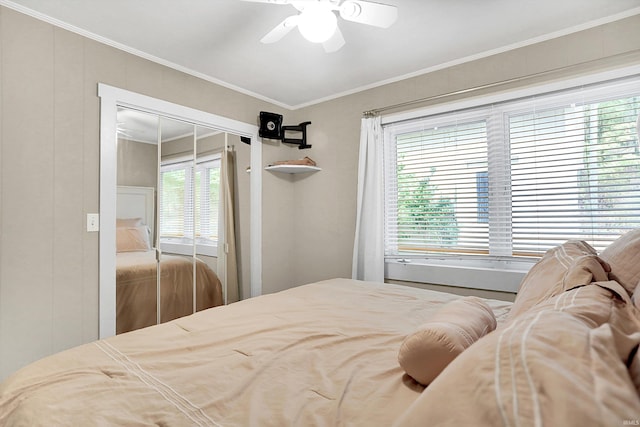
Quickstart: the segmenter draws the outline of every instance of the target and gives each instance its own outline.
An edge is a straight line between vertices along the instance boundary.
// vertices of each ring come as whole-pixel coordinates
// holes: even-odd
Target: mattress
[[[449,294],[396,285],[333,279],[202,311],[170,322],[91,343],[45,358],[19,371],[0,386],[0,426],[102,425],[297,426],[390,426],[420,395],[424,388],[404,373],[397,360],[399,348],[405,337],[445,304],[460,297]],[[499,323],[508,313],[510,303],[489,300]]]

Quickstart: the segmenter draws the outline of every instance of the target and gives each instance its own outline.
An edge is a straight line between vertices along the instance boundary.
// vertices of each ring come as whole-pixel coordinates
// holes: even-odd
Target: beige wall
[[[286,125],[310,119],[309,142],[314,146],[307,151],[266,141],[263,147],[263,163],[310,155],[324,170],[307,176],[292,176],[260,171],[263,177],[263,291],[267,293],[321,279],[350,276],[354,225],[358,146],[361,113],[365,110],[608,56],[640,48],[640,17],[635,17],[558,39],[420,76],[300,110],[289,111],[131,55],[1,7],[0,18],[0,379],[35,359],[98,337],[98,234],[85,232],[85,214],[99,211],[99,101],[96,84],[100,82],[253,124],[260,110],[284,113]]]
[[[278,107],[134,56],[21,14],[1,6],[0,18],[0,379],[22,366],[40,357],[98,338],[98,233],[86,233],[86,213],[99,212],[99,101],[96,85],[100,82],[249,123],[256,123],[259,110],[282,112]],[[265,187],[265,198],[274,196],[270,188]],[[280,254],[274,254],[270,260],[277,262]]]
[[[624,64],[640,64],[640,15],[563,37],[437,71],[313,106],[297,111],[290,121],[312,120],[312,124],[309,128],[309,140],[313,147],[302,152],[314,159],[323,170],[307,177],[296,177],[292,202],[295,208],[294,242],[288,250],[294,255],[290,285],[298,285],[330,277],[351,277],[351,265],[355,219],[360,122],[362,112],[404,102],[466,89],[592,61],[600,63],[575,67],[571,70],[511,85],[513,87],[548,81],[570,75],[614,67]],[[633,51],[632,58],[619,58],[614,56]],[[508,87],[499,87],[490,91],[504,90]],[[272,267],[266,264],[265,269]]]

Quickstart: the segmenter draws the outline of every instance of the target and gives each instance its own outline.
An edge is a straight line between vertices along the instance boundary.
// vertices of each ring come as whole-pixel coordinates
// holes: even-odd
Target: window
[[[198,251],[210,255],[215,255],[215,249],[218,239],[218,226],[220,171],[220,155],[201,157],[196,164],[191,160],[165,162],[161,163],[160,196],[160,241],[162,245],[180,253],[179,245],[193,245],[194,237],[196,244],[200,247],[209,247],[208,251]]]
[[[385,229],[385,254],[389,257],[418,257],[438,255],[473,255],[487,257],[535,257],[569,239],[585,240],[600,251],[625,231],[640,226],[640,156],[636,123],[640,109],[640,77],[591,86],[384,125],[386,214]]]

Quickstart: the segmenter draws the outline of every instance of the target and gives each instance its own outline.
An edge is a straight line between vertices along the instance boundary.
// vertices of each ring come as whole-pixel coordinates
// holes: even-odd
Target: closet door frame
[[[250,221],[251,297],[262,294],[262,173],[262,145],[257,126],[191,108],[104,84],[98,83],[98,94],[101,103],[100,120],[100,177],[99,288],[99,339],[115,335],[116,325],[115,315],[116,311],[116,246],[115,237],[117,157],[117,107],[130,108],[153,114],[212,128],[251,139],[251,148],[250,207]]]

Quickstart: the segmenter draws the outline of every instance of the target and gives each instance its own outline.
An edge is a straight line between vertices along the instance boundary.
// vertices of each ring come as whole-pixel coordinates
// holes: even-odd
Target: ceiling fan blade
[[[338,50],[344,46],[345,42],[344,38],[341,32],[339,27],[336,27],[334,34],[328,40],[323,43],[323,47],[326,53],[330,53],[334,52]]]
[[[393,24],[396,20],[398,15],[396,6],[368,1],[364,1],[348,0],[343,3],[340,8],[340,16],[346,20],[383,28],[387,28]]]
[[[263,37],[260,41],[266,44],[277,42],[290,32],[294,27],[296,27],[299,19],[299,15],[294,15],[289,17],[284,20]]]

